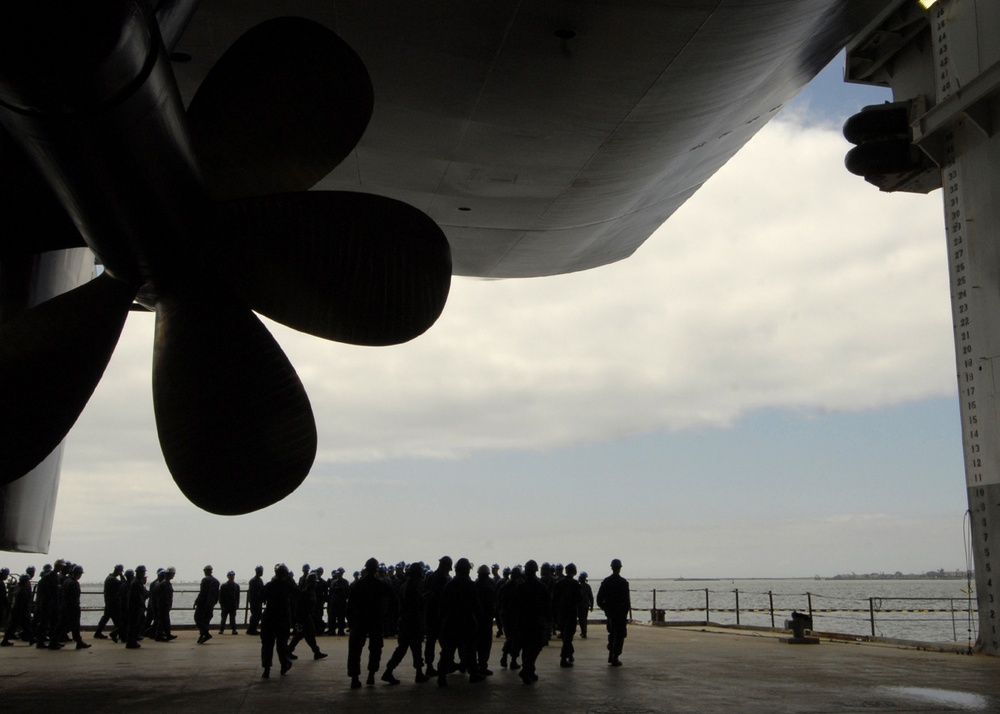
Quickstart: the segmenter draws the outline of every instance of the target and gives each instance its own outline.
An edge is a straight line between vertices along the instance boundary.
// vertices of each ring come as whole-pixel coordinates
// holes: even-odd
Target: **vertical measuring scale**
[[[971,515],[979,620],[978,636],[983,651],[1000,656],[1000,494],[1000,407],[995,380],[1000,354],[1000,275],[997,256],[1000,228],[995,193],[1000,181],[1000,152],[996,144],[970,116],[959,111],[939,133],[939,141],[959,396],[968,501]],[[976,49],[956,39],[956,23],[967,21],[975,14],[974,3],[961,0],[944,0],[932,8],[931,23],[937,105],[962,91],[962,82],[973,78],[963,75],[976,62],[959,55]]]

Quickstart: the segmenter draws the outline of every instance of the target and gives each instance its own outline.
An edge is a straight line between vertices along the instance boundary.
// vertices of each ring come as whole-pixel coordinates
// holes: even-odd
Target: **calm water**
[[[811,599],[815,631],[867,636],[872,634],[870,604],[874,609],[875,635],[879,637],[935,642],[967,642],[970,628],[975,642],[977,617],[968,615],[969,602],[965,580],[866,580],[862,581],[795,579],[765,580],[676,580],[630,579],[634,619],[649,622],[655,590],[656,608],[665,610],[666,622],[706,620],[706,593],[710,621],[721,624],[737,624],[736,594],[739,590],[739,624],[770,627],[772,622],[770,607],[773,598],[774,624],[780,628],[793,610],[808,612]],[[193,624],[193,606],[198,583],[175,583],[173,623],[183,625]],[[95,625],[100,616],[103,602],[100,583],[83,584],[84,625]],[[237,622],[245,622],[245,612],[241,609]],[[240,583],[244,591],[240,607],[245,606],[245,583]],[[592,585],[596,594],[600,579],[593,579]],[[593,617],[601,617],[600,610],[595,610]],[[214,622],[219,623],[217,609]]]
[[[879,637],[936,642],[967,642],[970,628],[975,641],[976,616],[969,617],[968,583],[964,580],[825,580],[803,579],[759,580],[633,580],[631,584],[634,618],[649,621],[655,590],[656,608],[665,610],[665,621],[706,620],[706,590],[711,621],[721,624],[737,624],[736,600],[739,596],[739,624],[770,627],[772,600],[775,626],[782,627],[792,611],[808,612],[811,604],[815,631],[871,636],[874,613],[874,634]],[[975,611],[976,604],[973,596],[971,607]]]

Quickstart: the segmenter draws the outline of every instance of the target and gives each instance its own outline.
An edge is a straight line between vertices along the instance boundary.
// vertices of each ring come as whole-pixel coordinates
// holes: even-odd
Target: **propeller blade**
[[[372,194],[318,191],[257,197],[220,205],[218,246],[223,253],[217,256],[218,269],[227,276],[232,287],[254,310],[295,329],[334,341],[363,345],[399,344],[420,335],[436,321],[447,300],[451,277],[450,245],[439,227],[423,212],[402,202]]]
[[[372,114],[373,98],[371,83],[363,62],[351,48],[333,32],[315,22],[299,18],[286,17],[269,20],[250,29],[227,50],[206,77],[191,102],[187,113],[195,150],[209,191],[218,200],[305,190],[315,185],[352,151],[362,135]]]
[[[0,477],[0,483],[9,483],[19,478],[36,466],[61,442],[83,410],[100,380],[115,348],[135,294],[134,287],[104,275],[21,313],[0,325]]]
[[[294,369],[268,330],[248,308],[230,299],[212,295],[161,298],[157,304],[153,367],[154,408],[160,443],[168,468],[180,489],[197,507],[221,515],[243,514],[269,506],[287,496],[303,481],[311,467],[317,448],[316,428],[308,398]]]

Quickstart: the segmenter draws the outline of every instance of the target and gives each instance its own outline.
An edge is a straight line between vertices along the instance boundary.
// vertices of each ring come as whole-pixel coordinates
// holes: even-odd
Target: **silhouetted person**
[[[418,562],[410,565],[407,571],[407,576],[400,586],[398,613],[399,617],[397,631],[397,646],[390,658],[381,679],[393,685],[399,684],[399,680],[393,676],[393,671],[401,662],[408,650],[412,653],[413,666],[416,671],[415,681],[418,683],[427,682],[427,677],[423,672],[422,646],[424,625],[423,626],[424,609],[422,595],[424,577],[423,564]]]
[[[209,628],[211,620],[214,614],[214,607],[218,602],[220,590],[220,583],[213,575],[213,568],[210,564],[204,567],[204,576],[201,582],[198,596],[196,597],[194,619],[200,633],[197,644],[202,644],[212,638]]]
[[[323,578],[324,568],[320,566],[314,571],[316,575],[316,600],[314,618],[314,631],[317,636],[322,635],[326,628],[326,623],[324,620],[324,613],[329,597],[329,581]]]
[[[8,585],[8,580],[10,572],[8,568],[4,567],[0,569],[0,625],[6,624],[7,618],[10,608]]]
[[[554,567],[547,562],[543,562],[540,569],[539,579],[545,587],[549,597],[550,605],[547,617],[547,634],[543,646],[547,646],[550,639],[555,632],[555,623],[552,617],[551,605],[551,601],[553,590],[556,580],[554,573]]]
[[[296,628],[288,647],[290,655],[294,653],[294,649],[301,640],[305,639],[316,660],[324,658],[328,655],[321,652],[315,637],[315,616],[318,600],[318,573],[310,573],[305,582],[305,588],[298,595],[295,605],[295,618]]]
[[[63,599],[62,595],[64,583],[71,579],[71,573],[76,564],[66,560],[59,571],[58,576],[56,607],[56,611],[53,621],[54,625],[50,638],[50,644],[53,639],[62,647],[64,642],[69,642],[71,639],[68,626],[65,626],[63,615]]]
[[[286,674],[292,665],[288,650],[288,641],[292,620],[292,610],[294,599],[295,585],[287,566],[280,564],[276,566],[274,577],[263,587],[262,598],[264,608],[260,623],[262,674],[262,678],[269,678],[275,648],[277,652],[282,674]]]
[[[57,626],[58,620],[58,599],[59,573],[64,562],[60,559],[55,561],[53,565],[46,564],[43,568],[34,594],[35,600],[35,608],[33,622],[34,641],[39,649],[47,647],[47,641],[52,635]],[[61,645],[56,640],[57,647]]]
[[[492,648],[493,632],[493,623],[496,612],[496,582],[488,567],[484,564],[477,569],[476,590],[482,616],[477,625],[475,637],[475,645],[477,670],[480,674],[488,676],[493,674],[488,665]],[[494,570],[498,570],[498,566],[494,565]]]
[[[631,608],[629,582],[620,575],[622,564],[620,560],[616,558],[611,561],[612,574],[604,579],[599,588],[596,600],[597,604],[605,613],[607,619],[608,641],[608,663],[614,666],[621,666],[620,656],[627,633],[627,618]]]
[[[560,667],[573,667],[574,653],[573,638],[576,631],[579,609],[583,599],[581,585],[575,578],[577,571],[575,564],[569,563],[565,568],[564,576],[557,581],[553,589],[553,617],[560,634],[562,645],[560,655]]]
[[[581,588],[581,601],[578,613],[578,618],[580,630],[580,636],[583,640],[587,638],[587,634],[589,614],[593,610],[594,604],[594,596],[592,588],[589,583],[587,571],[581,572],[578,580]]]
[[[131,649],[141,648],[139,642],[145,618],[145,609],[148,591],[145,585],[146,581],[146,568],[143,564],[135,568],[133,579],[128,583],[126,598],[125,616],[127,625],[125,636],[126,642],[126,648]]]
[[[219,595],[220,617],[221,615],[219,634],[223,634],[225,630],[227,618],[230,624],[232,634],[237,636],[236,623],[236,613],[239,607],[241,590],[239,584],[235,582],[235,572],[231,570],[227,573],[227,581],[220,586]]]
[[[262,577],[263,573],[263,566],[259,565],[255,569],[255,576],[249,580],[247,591],[247,600],[250,612],[250,618],[247,633],[249,635],[259,635],[259,629],[263,607],[263,592],[265,585]]]
[[[394,568],[380,564],[379,572],[379,576],[389,587],[392,595],[388,600],[385,612],[383,618],[383,631],[384,637],[395,638],[397,633],[398,603],[399,587],[401,583],[396,577]]]
[[[502,571],[502,575],[496,575],[494,572],[495,600],[495,619],[497,628],[495,637],[500,638],[504,637],[504,630],[501,612],[499,606],[499,594],[500,590],[509,580],[511,569],[509,566],[505,566]]]
[[[522,668],[519,676],[525,684],[530,684],[538,680],[535,665],[537,658],[548,639],[550,631],[550,597],[545,585],[537,578],[538,566],[534,559],[525,562],[523,579],[517,586],[514,593],[514,606],[522,652]]]
[[[127,642],[127,635],[129,626],[128,617],[128,598],[131,584],[135,577],[134,570],[130,569],[125,569],[123,576],[123,580],[120,585],[118,590],[119,616],[119,623],[118,628],[110,633],[112,640],[117,643],[120,639]]]
[[[347,605],[350,584],[344,576],[344,568],[338,568],[333,572],[329,585],[329,600],[328,604],[329,622],[329,634],[345,636]]]
[[[83,567],[79,565],[74,565],[70,573],[61,586],[59,595],[60,617],[60,623],[56,631],[62,633],[65,629],[70,631],[72,639],[76,644],[76,649],[86,649],[92,645],[84,642],[81,636],[81,588],[79,582],[84,572]],[[53,638],[48,646],[52,649],[58,649],[57,638]]]
[[[9,620],[6,631],[0,645],[5,646],[12,646],[15,638],[20,631],[23,639],[31,640],[31,630],[30,611],[32,599],[32,590],[30,576],[26,573],[19,576],[18,585],[13,588],[13,598]]]
[[[172,566],[165,569],[163,578],[159,587],[157,604],[154,616],[154,634],[156,641],[164,642],[176,639],[177,636],[172,633],[171,616],[174,592],[172,581],[176,574],[176,569]]]
[[[149,598],[147,603],[145,620],[142,632],[145,637],[155,637],[156,622],[160,608],[160,589],[166,577],[166,570],[158,567],[156,579],[148,586]]]
[[[514,600],[517,585],[522,581],[523,573],[521,566],[516,566],[510,570],[509,578],[502,582],[497,594],[497,606],[499,615],[503,623],[505,639],[502,649],[500,664],[501,668],[508,668],[508,659],[510,670],[520,670],[520,664],[516,661],[521,654],[521,646],[519,635],[517,617]]]
[[[365,564],[365,568],[360,578],[351,583],[347,606],[347,617],[350,630],[348,649],[348,674],[351,678],[351,688],[360,688],[361,654],[367,639],[369,652],[367,685],[375,685],[375,674],[379,669],[383,644],[383,618],[388,600],[392,595],[390,586],[378,577],[378,561],[371,557]]]
[[[117,632],[120,627],[120,618],[119,589],[123,579],[124,565],[116,564],[112,572],[104,579],[103,590],[104,611],[95,629],[93,637],[97,639],[108,639],[102,632],[110,620],[112,624],[112,632],[115,636],[115,640],[117,643]]]
[[[439,637],[441,623],[440,606],[440,598],[444,587],[451,579],[450,574],[453,562],[450,556],[446,555],[439,559],[438,568],[426,578],[424,586],[425,626],[425,646],[424,659],[427,668],[426,672],[429,677],[435,676],[437,672],[434,667],[435,651],[435,646]]]
[[[441,649],[438,667],[438,685],[443,687],[448,686],[446,676],[457,669],[469,672],[469,682],[478,682],[484,680],[484,675],[478,671],[476,660],[476,636],[479,624],[484,619],[476,587],[471,578],[471,562],[465,558],[460,558],[455,564],[455,576],[445,585],[440,598],[440,612],[441,620],[440,631]],[[454,660],[457,651],[460,665],[456,668]]]

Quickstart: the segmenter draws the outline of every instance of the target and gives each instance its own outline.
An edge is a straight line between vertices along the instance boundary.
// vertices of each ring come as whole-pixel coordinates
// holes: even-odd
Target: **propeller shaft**
[[[192,150],[181,98],[154,18],[145,2],[110,0],[99,3],[17,3],[15,8],[0,8],[0,120],[37,164],[91,248],[113,275],[137,287],[152,280],[156,289],[188,281],[189,267],[197,263],[198,248],[209,204]]]

